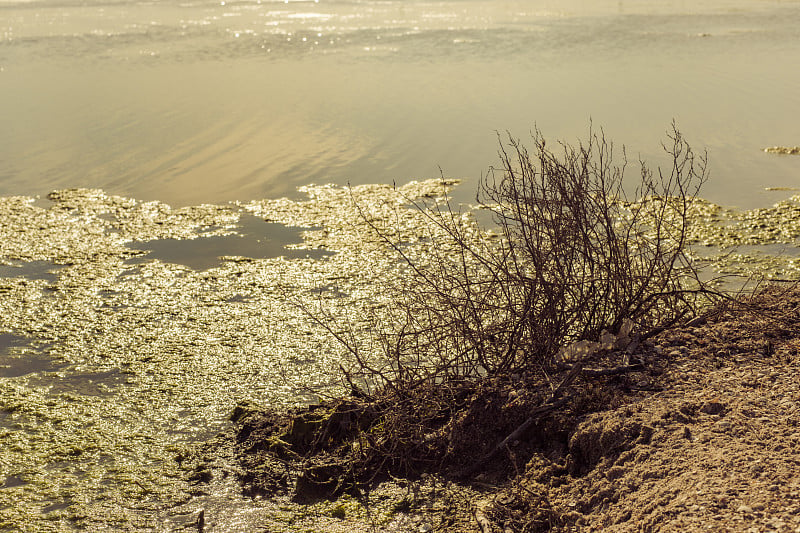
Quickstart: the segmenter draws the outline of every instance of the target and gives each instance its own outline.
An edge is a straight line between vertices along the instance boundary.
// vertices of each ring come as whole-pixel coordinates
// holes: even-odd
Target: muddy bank
[[[311,515],[331,518],[330,509],[355,500],[367,511],[373,506],[372,520],[342,512],[330,530],[389,531],[699,531],[703,530],[795,532],[800,529],[800,486],[795,475],[800,462],[800,289],[772,287],[745,305],[714,309],[697,321],[661,333],[632,354],[641,363],[637,369],[603,377],[589,373],[576,382],[570,402],[544,415],[493,459],[474,465],[523,419],[517,409],[529,414],[538,402],[529,400],[540,385],[531,380],[493,383],[471,393],[455,423],[455,433],[449,446],[459,448],[451,455],[433,446],[420,444],[416,473],[400,483],[415,488],[386,493],[385,485],[365,483],[358,493],[345,486],[354,480],[334,460],[343,457],[340,447],[319,437],[337,435],[351,441],[360,433],[380,434],[380,429],[368,422],[360,430],[343,423],[342,413],[348,413],[348,422],[381,406],[352,400],[302,410],[289,417],[253,407],[237,409],[234,454],[241,465],[240,480],[250,494],[289,495],[301,501],[325,501],[306,508]],[[591,362],[595,368],[608,367],[609,357]],[[375,471],[391,472],[392,468],[373,464]],[[343,500],[324,496],[347,493]],[[370,488],[381,496],[372,499]]]

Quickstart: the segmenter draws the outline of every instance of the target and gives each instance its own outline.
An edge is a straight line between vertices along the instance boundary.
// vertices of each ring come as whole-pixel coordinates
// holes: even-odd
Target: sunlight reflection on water
[[[523,136],[536,123],[548,137],[574,140],[585,135],[590,117],[634,157],[659,158],[659,142],[673,117],[696,148],[709,147],[713,177],[704,194],[716,202],[751,207],[773,201],[761,187],[796,185],[798,161],[763,154],[764,146],[799,144],[800,125],[791,111],[800,107],[800,70],[788,68],[800,54],[798,3],[726,1],[687,5],[682,2],[502,2],[449,0],[436,2],[218,2],[83,4],[1,2],[5,36],[0,52],[2,94],[0,117],[13,127],[0,130],[0,194],[45,194],[53,188],[83,186],[180,205],[292,195],[296,187],[307,183],[376,183],[435,177],[439,171],[474,182],[496,159],[495,129]]]

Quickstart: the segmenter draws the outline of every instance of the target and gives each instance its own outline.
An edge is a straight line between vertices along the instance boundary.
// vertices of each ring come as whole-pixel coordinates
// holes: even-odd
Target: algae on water
[[[337,388],[341,351],[329,334],[308,318],[307,311],[321,308],[339,323],[354,330],[366,329],[379,317],[394,312],[390,294],[382,289],[404,275],[403,265],[372,229],[378,226],[416,260],[424,261],[438,234],[409,202],[442,195],[455,182],[425,181],[396,188],[378,185],[354,187],[307,186],[305,200],[269,199],[226,205],[173,209],[164,204],[112,196],[98,190],[74,189],[54,192],[46,209],[25,196],[0,198],[0,332],[5,340],[0,350],[0,530],[42,531],[99,530],[171,530],[191,522],[211,496],[196,494],[175,458],[189,446],[219,432],[236,404],[245,400],[281,406],[310,401],[321,388]],[[794,251],[800,232],[800,197],[792,197],[769,208],[738,212],[696,199],[692,206],[691,243],[695,254],[721,273],[757,272],[779,278],[797,279],[800,262]],[[289,257],[223,257],[217,266],[202,270],[160,260],[147,253],[149,240],[236,237],[243,212],[271,222],[304,228]],[[240,508],[228,510],[220,530],[247,530],[252,523],[273,520],[289,531],[287,508],[269,508],[262,502],[257,513],[239,498]],[[230,485],[217,499],[232,502],[239,497]],[[331,519],[354,510],[331,508]],[[469,211],[462,216],[465,228],[474,223]],[[333,253],[311,258],[318,249]]]
[[[365,229],[351,194],[370,206],[400,206],[409,199],[442,192],[440,183],[412,183],[398,190],[379,186],[353,188],[309,187],[310,201],[267,200],[238,206],[200,206],[176,210],[156,202],[142,203],[92,190],[55,191],[49,208],[38,207],[31,198],[0,198],[0,261],[12,267],[35,261],[51,262],[54,279],[31,279],[7,274],[0,279],[0,331],[28,341],[30,351],[53,363],[37,370],[0,378],[0,529],[36,531],[171,529],[187,517],[175,516],[175,506],[191,502],[192,494],[174,457],[184,448],[220,431],[237,401],[248,400],[284,406],[308,401],[314,388],[339,386],[334,374],[341,361],[333,342],[293,301],[333,300],[341,318],[355,324],[361,319],[355,300],[365,301],[376,280],[397,266],[384,246],[364,240]],[[301,248],[323,248],[336,252],[321,258],[229,258],[213,269],[199,270],[150,258],[135,246],[153,239],[199,239],[227,234],[234,238],[243,208],[271,221],[321,228],[308,231]],[[413,234],[414,215],[401,222],[406,233]]]
[[[796,146],[792,147],[780,146],[773,146],[773,147],[764,148],[764,152],[768,153],[784,155],[800,155],[800,147]]]

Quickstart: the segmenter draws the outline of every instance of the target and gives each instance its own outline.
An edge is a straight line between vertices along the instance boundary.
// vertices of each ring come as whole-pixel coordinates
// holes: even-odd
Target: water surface
[[[765,146],[800,144],[799,1],[719,0],[702,3],[568,0],[288,1],[0,0],[0,459],[0,530],[170,530],[191,522],[204,505],[208,523],[229,531],[256,530],[286,514],[240,498],[233,484],[219,494],[214,508],[188,484],[175,456],[220,430],[239,399],[282,405],[314,399],[308,387],[333,387],[342,349],[305,312],[320,303],[330,307],[340,323],[367,329],[369,318],[392,307],[380,289],[396,277],[396,258],[370,240],[348,191],[339,187],[297,188],[308,183],[392,183],[445,175],[465,178],[454,194],[468,200],[479,177],[496,161],[497,129],[522,136],[536,123],[548,138],[585,138],[590,116],[635,161],[638,156],[663,163],[659,143],[673,118],[696,149],[709,148],[712,176],[702,195],[716,203],[752,209],[785,199],[800,177],[800,157],[764,154]],[[723,247],[744,245],[729,267],[746,275],[755,267],[776,277],[796,278],[800,264],[790,254],[764,261],[763,247],[798,248],[800,198],[766,210],[727,212],[714,205],[693,228],[693,244]],[[406,201],[386,186],[356,189],[366,207],[418,231],[418,221],[399,207]],[[435,184],[405,188],[409,196],[436,194]]]
[[[794,1],[717,0],[700,4],[681,2],[505,0],[365,1],[113,1],[3,0],[0,4],[0,164],[0,194],[45,194],[56,187],[95,186],[113,193],[181,205],[293,195],[297,186],[309,183],[391,183],[445,175],[465,178],[464,197],[470,197],[475,181],[496,161],[496,130],[524,136],[535,123],[550,137],[573,141],[585,135],[590,117],[630,154],[658,162],[660,141],[673,118],[696,148],[709,148],[713,175],[703,195],[721,204],[756,208],[780,198],[763,188],[797,185],[800,159],[762,153],[766,146],[800,144],[800,70],[793,67],[800,56],[800,3]]]

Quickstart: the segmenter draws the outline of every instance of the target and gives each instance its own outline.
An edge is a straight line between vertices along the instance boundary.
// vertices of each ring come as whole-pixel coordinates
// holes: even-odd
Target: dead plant
[[[492,214],[493,225],[483,229],[446,197],[414,204],[427,223],[426,232],[412,244],[399,239],[400,231],[363,212],[362,221],[401,258],[396,284],[387,286],[393,305],[389,318],[376,316],[369,330],[379,349],[341,325],[323,309],[309,310],[309,315],[336,337],[350,354],[350,364],[341,370],[353,394],[379,407],[359,438],[360,445],[340,450],[339,457],[350,477],[365,480],[382,471],[401,475],[447,463],[466,476],[507,448],[507,443],[568,402],[581,378],[591,379],[580,362],[570,365],[559,359],[562,348],[580,342],[632,340],[698,313],[699,299],[714,294],[705,289],[685,251],[690,207],[707,176],[705,154],[697,157],[673,123],[665,149],[671,160],[671,168],[653,172],[640,160],[636,186],[629,197],[624,186],[627,162],[623,148],[619,163],[602,131],[575,146],[560,142],[552,151],[538,129],[532,133],[532,153],[514,137],[500,142],[500,167],[492,168],[481,181],[477,196],[479,208]],[[594,371],[596,377],[617,374],[633,367],[622,361],[619,367]],[[498,445],[495,435],[508,435]],[[464,438],[476,440],[465,448]]]
[[[711,294],[699,280],[694,266],[685,253],[689,209],[707,175],[705,154],[697,157],[673,123],[665,149],[672,161],[670,170],[653,172],[641,161],[637,185],[631,198],[623,187],[627,162],[623,148],[621,162],[615,162],[613,146],[602,133],[590,132],[588,140],[575,147],[562,142],[553,152],[538,129],[532,133],[532,155],[518,139],[500,140],[500,167],[491,169],[480,183],[477,199],[480,208],[492,213],[494,228],[479,228],[446,198],[433,204],[415,203],[431,225],[424,253],[413,252],[391,238],[391,233],[374,221],[367,222],[401,257],[411,272],[396,288],[397,321],[381,332],[382,346],[391,368],[377,373],[352,343],[345,343],[357,357],[353,373],[404,390],[429,380],[440,382],[485,376],[552,369],[562,348],[578,341],[599,339],[604,330],[617,335],[626,320],[632,322],[634,333],[643,334],[697,312],[698,297]]]

